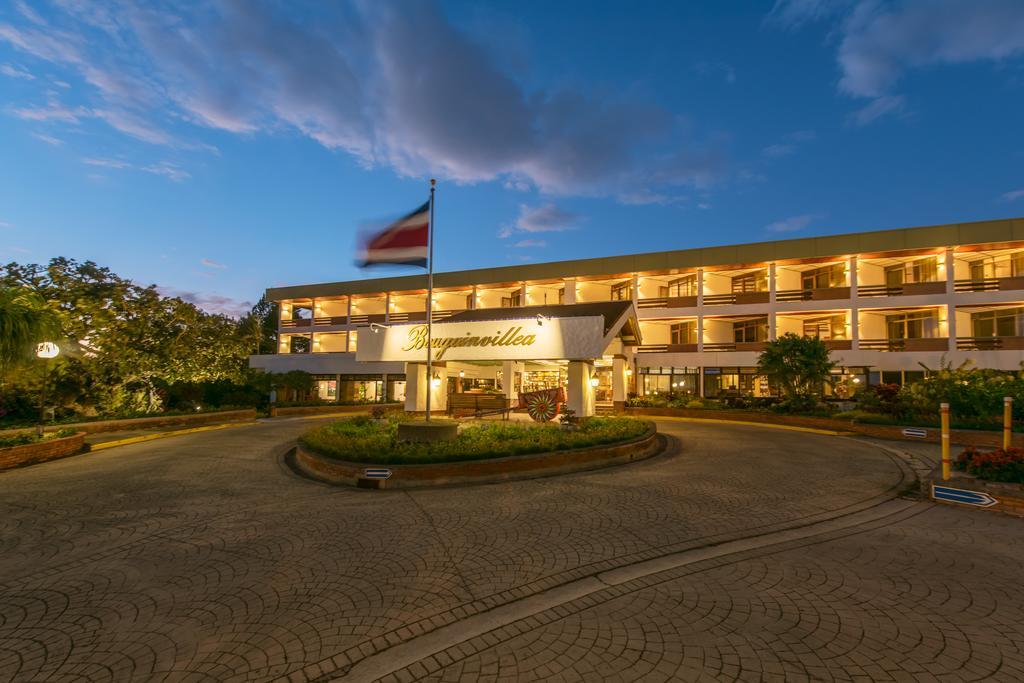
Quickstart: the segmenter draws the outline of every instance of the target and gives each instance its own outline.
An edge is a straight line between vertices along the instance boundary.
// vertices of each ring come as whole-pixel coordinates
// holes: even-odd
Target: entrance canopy
[[[618,336],[626,346],[640,343],[636,312],[631,301],[615,301],[577,304],[470,310],[461,312],[432,325],[433,358],[438,361],[595,359],[601,357],[614,339]],[[361,334],[356,354],[358,362],[400,361],[424,362],[426,358],[427,326],[421,323],[375,328],[374,334]]]

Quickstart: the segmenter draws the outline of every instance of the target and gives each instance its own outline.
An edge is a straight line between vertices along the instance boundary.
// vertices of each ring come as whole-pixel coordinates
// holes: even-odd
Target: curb
[[[857,432],[839,431],[770,423],[724,419],[668,416],[650,416],[649,419],[715,424],[730,424],[773,429],[834,436],[856,436]]]
[[[260,424],[259,422],[243,422],[239,423],[229,423],[163,432],[132,437],[124,439],[93,444],[89,444],[91,452],[127,445],[188,434],[210,431],[221,430]]]

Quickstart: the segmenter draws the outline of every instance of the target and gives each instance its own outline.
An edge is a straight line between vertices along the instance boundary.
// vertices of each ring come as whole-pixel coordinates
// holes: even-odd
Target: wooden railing
[[[638,308],[684,308],[697,306],[698,298],[695,296],[680,296],[678,297],[668,297],[641,299],[637,302]]]
[[[781,290],[776,292],[776,302],[783,302],[817,300],[828,300],[849,299],[851,290],[849,287],[835,287],[831,288],[806,289],[792,290]]]
[[[326,316],[314,318],[314,325],[319,326],[325,326],[344,325],[348,323],[348,315],[344,316]]]
[[[944,351],[948,349],[949,342],[947,338],[920,338],[916,339],[861,339],[858,346],[862,350],[872,350],[896,352]]]
[[[280,324],[280,328],[302,328],[311,326],[313,321],[310,319],[296,319],[292,320],[282,320]]]
[[[858,297],[865,297],[902,296],[943,294],[946,290],[946,283],[942,281],[929,282],[907,283],[898,286],[876,285],[858,285]]]
[[[1024,350],[1024,337],[1018,336],[996,336],[992,337],[958,337],[956,341],[957,350]]]
[[[953,283],[955,292],[977,292],[1000,291],[1011,291],[1024,289],[1024,277],[1008,277],[1006,278],[994,278],[957,280]]]
[[[703,303],[707,306],[732,304],[736,302],[736,295],[732,293],[727,294],[707,295],[703,295]]]

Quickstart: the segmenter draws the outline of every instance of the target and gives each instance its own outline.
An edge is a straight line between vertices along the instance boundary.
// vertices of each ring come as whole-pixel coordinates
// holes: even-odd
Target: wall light
[[[465,372],[464,370],[460,370],[459,372],[459,376],[460,378],[464,378],[465,376]]]
[[[432,379],[431,383],[433,387],[437,388],[441,385],[441,381],[440,377],[436,374],[435,374]]]
[[[592,377],[590,380],[590,385],[593,387],[597,387],[599,384],[599,379],[596,377]]]
[[[377,333],[379,330],[388,328],[388,326],[380,323],[372,322],[374,323],[370,323],[370,328],[372,332]]]

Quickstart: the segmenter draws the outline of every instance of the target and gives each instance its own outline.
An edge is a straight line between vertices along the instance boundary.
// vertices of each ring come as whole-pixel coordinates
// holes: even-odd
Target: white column
[[[352,299],[351,294],[347,300],[347,314],[346,312],[347,317],[346,324],[351,326],[352,306]]]
[[[859,324],[858,277],[858,256],[851,256],[849,260],[849,275],[850,297],[851,306],[850,313],[851,343],[852,350],[859,350]]]
[[[564,278],[564,289],[563,304],[576,304],[576,278]]]
[[[567,404],[568,409],[575,411],[576,417],[585,417],[594,415],[595,409],[594,389],[589,382],[594,375],[593,361],[570,361],[568,367]]]
[[[768,337],[771,342],[777,339],[775,303],[776,305],[776,265],[774,262],[769,265],[769,301],[770,305],[768,317]]]
[[[432,370],[440,381],[436,388],[427,376],[426,363],[406,363],[406,390],[405,411],[410,412],[426,412],[426,390],[431,390],[431,412],[445,411],[447,407],[447,368],[434,366]]]
[[[520,287],[520,306],[528,306],[529,304],[528,300],[527,283],[523,282]]]
[[[502,366],[502,389],[505,395],[506,399],[513,403],[518,400],[518,393],[515,389],[514,377],[519,364],[514,361],[503,361]]]
[[[698,308],[703,307],[704,287],[704,271],[702,267],[697,270],[697,304]]]
[[[954,250],[948,247],[945,252],[947,314],[948,347],[948,351],[953,352],[957,350],[956,338],[957,334],[956,329],[955,283],[955,273]]]
[[[385,322],[386,324],[390,322],[391,305],[390,298],[390,292],[385,293]]]
[[[638,274],[634,273],[631,280],[631,299],[634,307],[638,307],[639,291],[639,279]]]
[[[612,377],[612,397],[613,403],[616,409],[624,408],[628,393],[626,372],[627,364],[626,358],[621,356],[616,356],[613,358]]]

